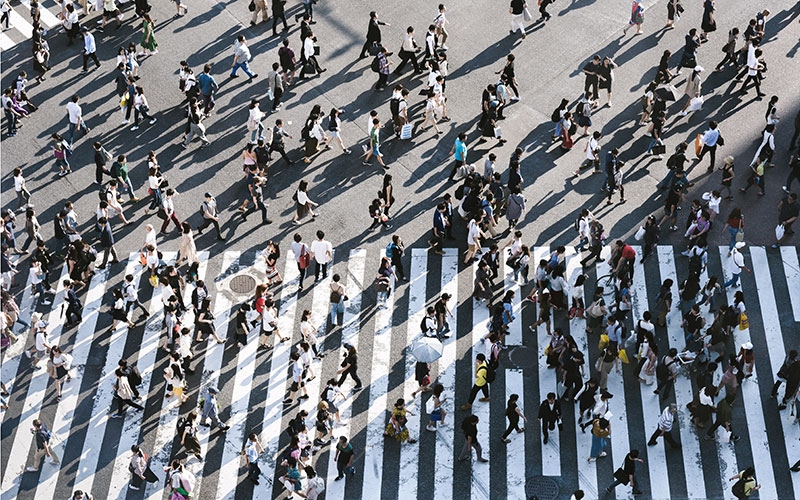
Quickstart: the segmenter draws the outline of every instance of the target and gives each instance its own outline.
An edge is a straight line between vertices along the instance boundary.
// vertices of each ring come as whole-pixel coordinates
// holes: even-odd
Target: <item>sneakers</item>
[[[492,400],[489,398],[483,397],[478,399],[480,400],[478,401],[483,402],[489,402]]]
[[[139,129],[140,127],[137,125],[134,126],[130,128],[131,131],[135,131]]]
[[[129,120],[127,119],[125,119],[121,122],[124,126],[124,124],[128,124],[129,122]]]
[[[25,471],[28,472],[36,472],[40,469],[33,467],[26,467]]]
[[[437,430],[436,426],[427,425],[426,428],[426,430],[433,432],[436,432]]]
[[[141,489],[138,487],[133,486],[132,484],[129,484],[129,489],[137,491]]]
[[[157,118],[154,118],[149,121],[149,125],[150,123],[151,125],[157,122]]]
[[[782,190],[789,195],[790,191],[786,186],[782,186]]]

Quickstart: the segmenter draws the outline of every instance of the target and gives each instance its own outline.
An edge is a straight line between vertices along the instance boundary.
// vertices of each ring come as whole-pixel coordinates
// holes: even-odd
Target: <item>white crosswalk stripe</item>
[[[30,0],[21,0],[19,4],[14,4],[9,12],[9,27],[7,31],[3,25],[3,31],[0,35],[0,50],[6,51],[10,50],[20,43],[31,39],[33,28],[30,13]],[[55,2],[47,1],[39,4],[40,22],[41,26],[47,30],[60,27],[61,23],[58,17],[60,10]]]
[[[727,478],[753,463],[763,498],[800,498],[800,484],[775,457],[792,462],[800,458],[799,431],[788,411],[775,412],[775,400],[761,398],[772,386],[795,328],[797,249],[785,247],[778,252],[751,246],[745,255],[754,275],[741,275],[751,329],[735,329],[729,352],[747,340],[766,347],[756,352],[756,374],[741,384],[732,428],[743,437],[737,444],[702,439],[706,429],[695,429],[685,408],[699,390],[685,372],[678,379],[669,400],[678,403],[679,412],[673,434],[683,447],[673,451],[661,439],[655,447],[645,446],[666,403],[632,375],[638,359],[633,349],[627,350],[631,363],[609,373],[607,389],[611,392],[612,430],[608,458],[587,464],[592,432],[581,433],[572,404],[564,401],[564,431],[552,430],[545,446],[534,414],[547,392],[557,392],[556,371],[547,368],[544,347],[550,342],[543,324],[534,334],[526,328],[537,319],[539,304],[520,305],[530,288],[513,282],[513,271],[502,263],[495,298],[513,289],[515,319],[506,338],[512,354],[523,345],[535,366],[518,361],[517,355],[502,357],[490,403],[475,401],[471,412],[480,418],[478,437],[489,463],[453,463],[465,442],[459,424],[468,413],[458,408],[469,396],[461,377],[473,380],[475,355],[489,352],[483,341],[490,311],[471,297],[477,265],[461,266],[457,249],[447,249],[441,258],[421,249],[410,249],[410,283],[398,283],[383,305],[377,306],[371,276],[381,257],[360,249],[351,250],[344,261],[330,263],[329,277],[336,265],[350,300],[341,330],[327,328],[331,277],[318,281],[311,293],[298,293],[298,271],[291,251],[283,258],[283,286],[274,288],[281,336],[292,336],[292,342],[276,343],[269,356],[257,357],[258,327],[251,333],[246,346],[208,344],[194,362],[198,374],[190,392],[197,399],[212,385],[219,388],[223,414],[229,408],[228,433],[200,428],[203,463],[191,459],[186,467],[197,475],[199,498],[271,498],[283,489],[286,424],[302,408],[309,412],[308,425],[312,436],[320,387],[340,368],[339,337],[367,352],[361,361],[371,365],[369,372],[359,370],[365,388],[338,405],[345,425],[333,428],[334,437],[347,436],[356,447],[357,475],[336,482],[335,441],[309,459],[326,482],[326,499],[345,499],[359,492],[362,498],[432,498],[448,500],[469,489],[471,498],[494,498],[497,480],[502,481],[506,498],[525,498],[532,472],[560,480],[566,489],[582,488],[593,499],[614,479],[604,471],[617,469],[630,449],[638,447],[647,461],[636,470],[640,486],[654,498],[733,498]],[[182,450],[173,448],[176,421],[193,407],[164,400],[161,373],[165,354],[157,348],[163,335],[161,290],[152,290],[147,325],[129,330],[122,322],[115,332],[102,334],[111,321],[98,311],[116,274],[133,274],[136,287],[147,290],[136,252],[131,254],[124,268],[98,271],[82,294],[85,314],[76,334],[61,332],[62,274],[54,304],[46,307],[50,343],[62,343],[74,358],[73,380],[63,387],[63,398],[45,413],[41,404],[55,392],[44,369],[31,373],[18,344],[3,354],[2,375],[12,393],[9,416],[4,415],[3,443],[2,500],[16,498],[51,500],[62,487],[107,492],[108,499],[126,496],[130,445],[141,444],[152,455],[151,468],[163,478],[162,468]],[[442,357],[431,366],[432,382],[444,385],[446,424],[433,433],[424,430],[430,418],[424,406],[431,393],[411,394],[416,389],[415,360],[407,347],[420,336],[419,325],[426,309],[443,293],[451,294],[451,338],[444,340]],[[681,351],[685,344],[678,305],[678,285],[688,272],[679,249],[663,246],[654,251],[655,262],[640,263],[638,246],[631,293],[632,309],[625,325],[633,336],[636,321],[656,304],[653,292],[665,278],[673,279],[674,306],[656,337]],[[312,366],[316,378],[305,383],[310,398],[284,412],[283,400],[289,388],[289,355],[298,344],[300,315],[307,308],[319,330],[319,347],[330,355]],[[117,426],[109,417],[114,369],[132,341],[143,380],[142,404],[157,405],[147,413],[129,411]],[[74,472],[44,463],[34,490],[21,490],[23,470],[33,453],[33,436],[27,429],[41,413],[59,441],[76,451],[56,446],[58,457],[71,452]],[[200,276],[226,276],[252,264],[263,271],[263,258],[228,250],[217,258],[201,252]],[[571,335],[586,358],[584,382],[594,370],[598,335],[586,336],[584,319],[565,320],[562,312],[552,311],[553,323]],[[261,486],[240,485],[245,476],[240,454],[248,432],[259,432],[265,450]],[[434,446],[386,441],[382,434],[396,396],[405,398],[412,413],[407,424],[411,436]],[[498,439],[507,422],[502,410],[511,393],[520,394],[519,404],[529,418],[527,434],[512,433],[507,446]],[[239,305],[210,284],[217,332],[223,338]],[[727,269],[727,247],[711,250],[708,269],[703,271],[701,283]],[[577,253],[568,249],[565,276],[571,287],[582,270]],[[85,372],[91,352],[100,338],[107,348],[94,373]],[[610,273],[610,266],[603,260],[589,274],[585,302],[591,302],[593,277]],[[116,441],[116,459],[101,461],[101,449],[112,435]],[[29,320],[34,304],[28,285],[23,295],[21,319]],[[162,482],[149,485],[143,493],[148,500],[163,498]],[[531,263],[549,256],[550,247],[535,247]],[[452,476],[458,468],[470,469],[469,483]],[[82,397],[91,397],[90,414],[78,404]],[[625,498],[632,489],[617,487],[617,498]],[[732,303],[735,288],[719,300]],[[433,470],[420,468],[428,459],[437,465]],[[502,366],[506,357],[518,366]],[[709,324],[714,317],[702,307]],[[183,324],[193,324],[190,311]],[[253,395],[256,385],[267,390]],[[193,286],[184,291],[187,303]],[[176,256],[165,252],[165,262]],[[97,383],[83,384],[87,376]]]

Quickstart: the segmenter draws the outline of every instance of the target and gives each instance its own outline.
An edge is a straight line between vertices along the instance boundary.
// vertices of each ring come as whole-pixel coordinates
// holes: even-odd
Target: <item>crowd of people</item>
[[[702,108],[709,60],[703,46],[717,29],[715,0],[705,0],[700,28],[689,28],[676,68],[672,52],[666,49],[642,97],[639,124],[652,139],[645,153],[665,162],[669,172],[657,188],[665,193],[663,215],[649,215],[634,237],[643,243],[642,262],[651,255],[663,230],[679,230],[678,212],[687,198],[692,198],[685,230],[688,275],[674,298],[669,278],[641,318],[630,318],[635,250],[623,240],[609,242],[601,221],[585,207],[576,222],[583,271],[570,283],[563,245],[537,263],[517,226],[528,211],[522,165],[524,148],[514,148],[504,176],[494,152],[479,160],[470,150],[465,129],[459,132],[450,151],[452,162],[448,181],[458,183],[453,194],[444,194],[434,209],[429,249],[443,256],[445,242],[466,233],[462,264],[476,266],[473,294],[476,307],[487,307],[491,315],[483,351],[474,356],[474,385],[458,416],[465,442],[459,458],[466,461],[474,447],[478,461],[484,463],[473,404],[490,402],[490,388],[501,365],[506,334],[514,321],[514,291],[502,292],[501,266],[511,266],[514,280],[526,289],[523,302],[537,311],[532,331],[543,325],[549,338],[546,360],[561,388],[543,399],[536,414],[544,445],[552,432],[563,432],[562,401],[578,403],[580,429],[592,428],[590,463],[604,456],[610,432],[608,378],[622,363],[635,362],[634,378],[651,387],[665,405],[647,445],[654,446],[660,436],[674,448],[677,405],[668,401],[680,364],[691,363],[695,394],[688,406],[694,424],[713,440],[720,426],[737,442],[732,410],[740,383],[752,375],[756,356],[751,342],[733,349],[732,330],[748,328],[745,296],[740,290],[727,305],[722,292],[738,286],[741,272],[750,272],[743,256],[745,196],[754,185],[762,196],[776,150],[775,131],[781,120],[778,95],[769,98],[759,147],[738,182],[732,155],[717,164],[716,151],[725,144],[719,122],[713,120],[693,144],[680,140],[667,156],[668,124]],[[44,236],[22,167],[12,169],[17,208],[3,210],[2,255],[3,303],[3,348],[19,340],[32,344],[24,352],[36,370],[44,359],[60,402],[62,384],[71,381],[71,346],[50,344],[47,323],[38,312],[31,313],[29,339],[18,339],[13,324],[23,321],[15,297],[27,266],[36,308],[53,304],[53,275],[63,259],[69,275],[60,285],[66,305],[65,330],[82,323],[82,294],[95,272],[119,262],[112,222],[135,223],[121,195],[138,204],[125,155],[112,156],[100,140],[93,143],[99,201],[80,204],[84,214],[95,208],[94,224],[68,200],[52,220],[52,239]],[[218,240],[225,240],[216,198],[208,191],[201,202],[201,223],[194,227],[176,212],[174,197],[180,195],[162,172],[155,151],[148,152],[148,209],[163,220],[160,229],[146,223],[139,252],[142,266],[164,304],[164,350],[169,361],[163,374],[167,396],[188,402],[187,377],[193,374],[194,342],[226,342],[215,329],[211,292],[200,277],[196,238],[213,225]],[[358,59],[371,57],[375,92],[385,91],[390,75],[396,79],[387,102],[392,124],[382,122],[376,109],[368,113],[363,165],[374,158],[384,170],[382,188],[369,204],[370,229],[392,230],[393,178],[380,146],[387,136],[403,141],[448,121],[446,83],[449,75],[447,7],[440,3],[420,45],[413,27],[405,29],[396,65],[383,42],[382,28],[392,26],[370,11],[366,39]],[[280,117],[266,125],[266,117],[281,111],[283,95],[296,82],[327,71],[319,64],[313,0],[303,0],[297,54],[289,37],[282,40],[276,61],[265,75],[269,112],[260,110],[261,97],[254,97],[248,106],[239,215],[244,220],[258,209],[263,224],[271,224],[266,195],[270,168],[282,161],[293,165],[285,140],[293,138]],[[332,443],[339,479],[355,474],[353,444],[344,436],[334,439],[332,428],[342,423],[337,406],[349,396],[341,389],[349,375],[354,393],[362,389],[356,347],[347,343],[338,378],[329,379],[312,416],[301,409],[289,423],[290,445],[280,459],[281,478],[288,490],[304,498],[317,498],[326,487],[313,466],[316,453]],[[575,105],[565,97],[552,114],[552,140],[567,152],[586,136],[585,159],[572,175],[577,181],[585,168],[602,175],[609,206],[618,190],[620,204],[625,204],[623,163],[618,148],[602,145],[603,133],[593,128],[592,113],[612,105],[613,72],[620,67],[611,56],[596,55],[582,68],[585,89]],[[281,245],[291,248],[299,273],[299,290],[313,267],[314,283],[327,278],[334,247],[321,229],[309,245],[298,232],[288,244],[269,240],[263,253],[266,277],[251,300],[238,306],[234,321],[239,344],[255,331],[262,350],[292,339],[292,332],[279,332],[275,290],[284,281],[280,273]],[[134,15],[141,19],[142,39],[118,50],[115,78],[123,125],[133,121],[132,130],[157,123],[144,92],[140,62],[159,53],[148,0],[135,0]],[[742,31],[731,25],[716,72],[742,82],[741,94],[752,84],[760,100],[767,66],[764,38],[770,10],[760,10]],[[173,500],[195,495],[193,475],[184,466],[189,455],[202,460],[197,426],[229,429],[220,419],[217,386],[204,387],[200,407],[181,417],[176,428],[183,449],[164,471]],[[195,137],[208,147],[207,126],[219,87],[207,63],[198,75],[182,60],[178,85],[187,110],[181,146],[188,149]],[[124,16],[113,0],[82,2],[84,16],[102,10],[101,24],[93,30],[71,2],[59,3],[67,46],[83,38],[83,72],[101,67],[94,32],[120,27]],[[482,141],[506,142],[500,123],[509,104],[520,100],[514,54],[506,54],[495,79],[483,89],[477,127]],[[311,163],[333,143],[346,155],[352,154],[341,109],[335,106],[327,113],[316,103],[302,126],[303,163]],[[291,351],[291,380],[283,403],[287,408],[311,397],[304,384],[316,377],[312,363],[324,356],[310,312],[304,310],[300,324],[302,339]],[[76,92],[65,107],[70,120],[67,134],[51,133],[52,155],[60,177],[72,174],[70,162],[76,141],[92,134]],[[800,177],[800,150],[796,150],[800,121],[798,113],[772,248],[789,239],[800,209],[791,183]],[[17,135],[29,115],[38,109],[29,99],[27,73],[23,69],[2,96],[7,140]],[[381,302],[407,277],[403,265],[405,246],[399,234],[391,235],[374,282]],[[131,328],[149,316],[130,274],[112,293],[112,330],[125,323]],[[123,358],[115,372],[113,418],[124,418],[126,405],[140,411],[142,375]],[[428,393],[428,430],[435,432],[447,419],[445,388],[434,379],[429,363],[416,363],[417,394]],[[51,51],[36,0],[31,0],[31,60],[40,83],[50,69]],[[443,342],[456,333],[446,292],[426,312],[419,334]],[[555,325],[554,316],[586,318],[586,332],[600,335],[599,356],[590,366],[574,338]],[[714,231],[730,234],[727,282],[719,275],[701,279],[708,257],[708,237]],[[789,351],[771,394],[786,386],[777,408],[783,410],[799,396],[800,364],[796,350]],[[583,283],[606,243],[610,243],[613,297],[599,285],[584,305]],[[657,332],[673,308],[680,308],[686,346],[660,353]],[[393,406],[383,434],[402,443],[415,444],[406,423],[412,414],[401,397]],[[408,88],[398,81],[407,65],[423,78],[424,121],[415,128]],[[719,188],[692,195],[687,154],[693,147],[696,165],[709,155],[707,174],[719,176]],[[302,179],[293,193],[295,226],[321,215],[319,205],[310,198],[308,181]],[[131,490],[159,481],[143,449],[131,447]],[[44,455],[58,464],[48,425],[37,419],[33,425],[37,451],[27,471],[38,471]],[[250,433],[242,447],[250,481],[258,486],[264,451],[257,434]],[[253,53],[241,33],[234,42],[230,79],[241,69],[251,81],[260,77],[249,66]],[[514,393],[508,399],[503,444],[530,425]],[[606,491],[627,483],[639,494],[636,472],[640,451],[631,449]],[[330,325],[336,328],[348,297],[339,275],[334,273],[330,282]],[[510,0],[510,34],[526,39],[526,24],[532,20],[525,0]],[[177,262],[165,263],[156,236],[167,237],[172,223],[181,239]],[[734,477],[733,494],[742,499],[758,489],[751,466]],[[646,29],[644,4],[633,0],[628,25],[638,35]],[[251,1],[252,26],[270,17],[266,0]],[[672,117],[668,102],[683,100],[673,83],[687,69],[682,109]],[[283,0],[271,1],[274,36],[280,20],[288,31]],[[680,0],[667,0],[667,31],[684,10]],[[17,244],[17,213],[24,213],[25,245]],[[539,23],[549,22],[548,0],[539,1]],[[719,218],[723,203],[731,203],[727,219]],[[176,18],[190,10],[178,1]],[[722,383],[712,383],[717,369],[723,370]],[[191,289],[191,304],[183,304],[185,290]],[[92,498],[88,492],[76,492],[74,498]]]

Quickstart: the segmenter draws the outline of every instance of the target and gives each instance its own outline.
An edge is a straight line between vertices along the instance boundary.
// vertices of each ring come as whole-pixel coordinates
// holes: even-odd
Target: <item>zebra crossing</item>
[[[31,23],[30,4],[30,0],[20,0],[20,3],[14,2],[9,13],[9,28],[5,30],[5,24],[1,25],[3,29],[0,33],[0,50],[7,51],[13,48],[18,44],[31,39],[33,30],[33,26]],[[59,18],[60,12],[60,8],[54,0],[46,0],[39,3],[40,23],[45,30],[60,29],[61,23]],[[75,3],[78,12],[82,12],[82,7]]]
[[[566,498],[579,487],[591,498],[606,497],[604,491],[628,450],[638,447],[645,461],[636,472],[646,498],[732,499],[728,477],[754,464],[762,498],[800,499],[800,477],[787,470],[800,456],[800,426],[788,409],[780,413],[768,395],[787,350],[797,348],[800,311],[798,248],[746,247],[745,256],[753,274],[740,276],[751,327],[735,331],[728,352],[749,340],[756,346],[756,374],[742,383],[734,408],[733,429],[743,438],[737,443],[703,439],[706,430],[693,427],[686,407],[696,390],[687,374],[680,376],[670,399],[680,407],[674,434],[683,447],[646,446],[663,407],[649,387],[632,375],[636,360],[609,374],[612,431],[607,457],[587,464],[592,435],[581,432],[573,406],[564,402],[564,431],[551,431],[548,445],[543,445],[536,418],[539,402],[557,387],[554,372],[546,367],[544,349],[549,341],[544,324],[531,333],[526,326],[535,323],[538,305],[521,302],[531,288],[514,282],[511,267],[503,266],[494,297],[515,290],[513,322],[489,403],[476,402],[471,412],[479,416],[478,439],[489,462],[458,461],[464,441],[459,425],[467,413],[459,409],[472,387],[475,354],[488,351],[483,339],[490,311],[471,299],[476,266],[463,266],[457,248],[437,257],[422,249],[407,249],[410,282],[397,282],[385,302],[378,302],[372,284],[382,253],[358,249],[336,252],[326,278],[300,292],[295,257],[289,252],[282,264],[283,285],[274,289],[281,335],[293,337],[291,342],[278,342],[268,351],[258,350],[257,326],[244,346],[236,344],[233,320],[239,304],[220,289],[228,276],[252,269],[254,275],[264,274],[261,253],[228,251],[213,257],[201,251],[199,274],[211,291],[216,330],[226,343],[195,344],[194,375],[188,376],[190,400],[185,405],[165,397],[166,352],[158,348],[163,336],[161,290],[149,286],[135,252],[119,266],[97,271],[80,297],[84,304],[83,320],[75,330],[62,329],[63,269],[53,304],[36,310],[48,323],[48,339],[74,357],[72,381],[64,385],[60,401],[44,369],[34,371],[21,350],[33,340],[24,336],[2,354],[2,378],[12,395],[2,421],[0,499],[51,500],[79,488],[99,498],[165,498],[163,483],[149,485],[142,491],[128,491],[130,446],[138,443],[151,457],[151,468],[163,479],[162,468],[183,449],[176,435],[176,420],[193,408],[208,386],[220,387],[221,418],[231,427],[226,433],[201,427],[199,435],[203,460],[189,459],[186,466],[197,478],[195,499],[274,498],[286,496],[281,463],[289,442],[285,427],[301,408],[308,411],[311,429],[321,389],[340,367],[340,346],[346,342],[357,347],[361,361],[358,371],[365,387],[338,406],[344,424],[333,429],[333,436],[348,436],[356,450],[356,475],[337,482],[332,445],[319,449],[311,461],[326,484],[325,499],[380,498]],[[431,378],[444,386],[446,423],[435,432],[425,431],[427,392],[415,396],[414,361],[407,348],[417,337],[425,309],[446,291],[453,299],[452,337],[444,341],[442,357],[432,365]],[[664,279],[673,279],[673,296],[689,270],[680,249],[661,245],[647,263],[635,262],[628,327],[654,305],[656,293]],[[288,391],[289,355],[299,341],[299,316],[308,308],[326,358],[312,364],[316,377],[305,384],[310,398],[287,408],[282,402]],[[115,282],[131,273],[151,316],[131,329],[123,322],[111,332],[111,318],[102,312]],[[143,412],[129,411],[121,419],[110,419],[113,373],[121,357],[136,365],[144,378],[141,387]],[[36,417],[51,427],[60,466],[44,463],[39,472],[23,472],[34,452],[34,437],[28,430]],[[587,360],[584,381],[594,370],[598,336],[585,334],[585,320],[554,313],[554,326],[573,336]],[[408,427],[417,444],[399,443],[382,437],[391,408],[397,398],[404,398],[410,411]],[[247,482],[241,452],[248,433],[256,433],[264,447],[261,486]],[[505,399],[515,393],[528,419],[525,434],[512,433],[510,445],[499,441],[505,426]],[[655,329],[660,349],[684,347],[680,310],[674,306],[664,327]],[[329,284],[333,274],[340,274],[349,300],[339,328],[329,320]],[[703,275],[727,279],[727,246],[712,250]],[[565,276],[571,285],[582,271],[579,255],[569,248]],[[611,271],[602,261],[588,275],[585,301],[588,305],[597,278]],[[21,320],[30,322],[34,300],[27,285],[21,299]],[[534,247],[532,262],[550,255],[550,247]],[[615,492],[617,498],[632,498],[629,487]],[[183,295],[188,303],[194,286],[188,283]],[[164,262],[174,262],[175,253],[164,252]],[[559,491],[541,489],[545,479]],[[728,289],[725,297],[730,304],[736,289]],[[193,325],[191,309],[182,324]]]

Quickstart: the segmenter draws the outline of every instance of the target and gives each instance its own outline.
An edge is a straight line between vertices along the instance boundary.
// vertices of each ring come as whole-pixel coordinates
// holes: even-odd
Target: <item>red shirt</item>
[[[621,253],[621,257],[627,260],[631,261],[635,260],[636,256],[636,253],[634,249],[629,245],[625,244],[622,249]]]

